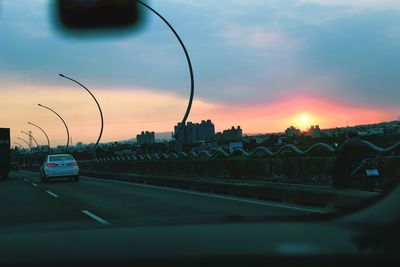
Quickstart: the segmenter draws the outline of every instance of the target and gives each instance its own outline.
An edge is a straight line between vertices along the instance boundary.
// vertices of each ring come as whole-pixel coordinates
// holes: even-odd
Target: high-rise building
[[[153,132],[145,131],[147,132],[142,131],[140,135],[139,133],[136,137],[138,146],[139,145],[150,144],[154,144],[155,142],[155,133]]]
[[[198,138],[199,140],[212,141],[214,137],[215,133],[215,127],[211,120],[206,120],[208,121],[202,120],[200,124],[199,125],[198,134]]]
[[[213,140],[215,133],[215,127],[211,120],[202,120],[201,123],[197,123],[189,122],[178,132],[179,127],[183,124],[179,123],[174,127],[174,133],[176,137],[177,144],[187,145],[188,144],[192,144],[199,141],[210,142]]]
[[[301,133],[300,129],[295,128],[294,126],[292,126],[288,127],[285,131],[285,135],[289,137],[292,137],[300,135]]]
[[[224,132],[218,132],[215,136],[214,140],[219,143],[236,142],[241,142],[243,139],[243,133],[241,128],[239,125],[236,129],[233,125],[230,129],[224,130],[222,131]]]
[[[319,125],[314,125],[316,126],[311,126],[308,130],[308,132],[312,138],[317,138],[321,137],[321,131]]]
[[[223,141],[229,142],[242,141],[243,137],[243,135],[241,127],[239,125],[236,129],[233,125],[231,128],[231,129],[224,130],[222,133],[222,137]]]

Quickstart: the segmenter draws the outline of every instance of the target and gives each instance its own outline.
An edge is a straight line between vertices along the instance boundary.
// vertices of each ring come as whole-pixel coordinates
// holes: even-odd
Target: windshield
[[[399,106],[400,4],[395,1],[294,0],[290,1],[149,1],[140,5],[142,22],[129,30],[76,32],[67,30],[59,25],[52,1],[25,1],[3,0],[0,4],[0,128],[5,129],[1,139],[0,224],[9,226],[81,223],[91,225],[116,225],[140,222],[148,224],[170,220],[200,223],[208,219],[253,218],[325,214],[351,210],[389,191],[397,183],[400,172],[400,111]],[[71,154],[50,156],[49,161],[77,160],[69,164],[43,164],[49,154]],[[19,167],[9,168],[11,162]]]
[[[56,156],[51,156],[49,157],[49,161],[67,161],[74,160],[71,156],[67,155],[60,155]]]

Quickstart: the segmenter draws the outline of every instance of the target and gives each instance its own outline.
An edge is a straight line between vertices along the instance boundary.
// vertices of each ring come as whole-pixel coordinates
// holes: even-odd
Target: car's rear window
[[[74,160],[72,156],[66,155],[59,155],[55,156],[50,156],[49,162],[50,161],[63,161]]]

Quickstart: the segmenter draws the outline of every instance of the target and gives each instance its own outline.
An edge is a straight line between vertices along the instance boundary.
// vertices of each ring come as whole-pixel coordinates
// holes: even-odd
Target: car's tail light
[[[76,162],[72,162],[72,163],[67,164],[67,166],[77,166],[77,163]]]
[[[50,163],[46,165],[49,167],[55,167],[59,165],[54,163]]]

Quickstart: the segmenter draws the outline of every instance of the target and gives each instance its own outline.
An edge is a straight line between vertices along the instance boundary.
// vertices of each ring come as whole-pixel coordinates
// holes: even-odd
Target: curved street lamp
[[[21,148],[21,149],[25,149],[24,148],[22,145],[17,142],[12,142]]]
[[[92,97],[97,105],[100,114],[101,122],[101,127],[99,135],[94,147],[94,151],[96,151],[97,146],[101,139],[103,131],[104,124],[103,115],[101,108],[96,98],[95,97],[88,88],[79,82],[69,77],[62,74],[59,74],[59,76],[67,79],[74,82],[79,85],[87,91]]]
[[[18,139],[26,143],[30,149],[32,149],[31,145],[30,145],[28,141],[27,143],[27,141],[23,139],[18,137],[17,139]]]
[[[193,70],[191,62],[190,57],[185,46],[183,42],[178,34],[169,22],[160,14],[148,5],[143,2],[140,0],[136,0],[137,2],[151,11],[164,21],[163,22],[169,27],[169,29],[172,31],[179,42],[185,54],[185,55],[189,69],[190,78],[191,82],[191,87],[189,100],[187,108],[183,118],[180,125],[177,130],[174,137],[176,138],[176,136],[181,130],[185,124],[190,112],[192,105],[194,94],[194,79]]]
[[[63,123],[66,129],[67,135],[67,139],[66,150],[68,149],[69,145],[69,138],[70,140],[69,134],[69,130],[67,125],[64,120],[57,112],[50,108],[41,104],[38,104],[38,106],[42,107],[49,110],[58,116]]]
[[[37,141],[33,136],[33,135],[23,131],[20,132],[23,133],[27,135],[31,138],[33,139],[36,144],[38,150],[39,152],[39,146]]]
[[[24,139],[18,137],[17,139],[18,139],[26,143],[30,149],[29,154],[29,165],[32,166],[32,148],[30,144]]]
[[[49,138],[47,134],[42,128],[35,124],[30,122],[27,123],[33,126],[34,126],[42,131],[46,137],[48,145],[48,151],[50,154],[50,143]]]

